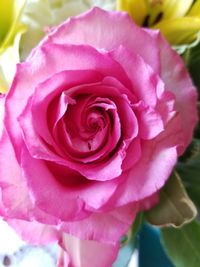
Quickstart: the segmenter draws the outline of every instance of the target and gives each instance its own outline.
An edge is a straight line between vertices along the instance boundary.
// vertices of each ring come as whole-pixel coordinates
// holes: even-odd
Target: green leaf
[[[200,77],[199,73],[200,65],[200,41],[196,46],[186,50],[186,51],[183,56],[183,57],[185,61],[189,71],[194,83],[198,88],[198,89],[200,93]]]
[[[185,162],[179,162],[176,167],[178,172],[181,174],[181,178],[187,183],[191,183],[189,182],[195,183],[199,183],[200,181],[200,154],[198,150],[200,148],[196,148],[196,150],[197,154],[191,157]],[[195,153],[194,151],[193,153]]]
[[[178,173],[179,173],[183,181],[187,191],[190,196],[199,209],[200,209],[200,163],[200,156],[199,147],[197,147],[196,150],[196,155],[192,157],[186,162],[179,162],[176,168]]]
[[[163,245],[164,243],[164,248],[169,257],[175,265],[177,267],[199,267],[200,265],[200,224],[196,221],[194,221],[189,224],[185,225],[181,228],[177,229],[173,228],[165,228],[161,230],[161,234]]]
[[[179,159],[178,165],[180,162],[180,164],[189,162],[191,158],[192,158],[198,155],[199,153],[200,155],[200,141],[199,139],[194,137],[191,143],[188,147],[187,149],[184,153]]]
[[[144,219],[143,213],[138,213],[138,214],[133,224],[132,229],[132,236],[133,236],[135,237],[140,230],[141,227],[143,223],[143,219]]]
[[[158,226],[170,226],[179,227],[189,222],[194,219],[197,214],[196,208],[193,203],[188,196],[186,192],[179,176],[174,172],[165,186],[160,193],[160,200],[159,204],[145,214],[147,221],[153,225]]]

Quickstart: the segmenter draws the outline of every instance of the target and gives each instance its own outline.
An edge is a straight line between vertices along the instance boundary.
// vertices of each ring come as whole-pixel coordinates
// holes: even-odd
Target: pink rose
[[[58,259],[58,267],[94,267],[106,267],[111,266],[116,257],[118,252],[119,246],[118,244],[112,245],[114,244],[106,244],[100,243],[96,241],[81,240],[75,237],[70,236],[65,233],[62,237],[60,244],[62,248],[60,255]]]
[[[95,8],[84,14],[68,20],[53,30],[32,52],[28,59],[23,63],[18,65],[13,83],[5,101],[5,115],[4,119],[5,129],[2,135],[0,150],[0,181],[2,204],[5,213],[4,217],[30,241],[39,242],[39,238],[23,227],[23,220],[48,225],[42,243],[60,239],[60,231],[68,233],[85,240],[92,240],[116,245],[119,239],[132,223],[138,210],[152,207],[157,199],[157,193],[164,185],[176,163],[178,155],[182,153],[191,140],[194,127],[197,121],[196,100],[196,92],[181,59],[170,47],[158,31],[148,31],[140,28],[134,24],[127,14],[118,12],[108,12]]]

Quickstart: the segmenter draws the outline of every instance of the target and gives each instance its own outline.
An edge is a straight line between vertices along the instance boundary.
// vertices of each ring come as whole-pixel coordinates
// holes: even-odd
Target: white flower
[[[69,17],[79,14],[85,11],[93,6],[92,0],[28,0],[24,10],[22,17],[22,21],[28,28],[26,33],[22,37],[20,44],[20,53],[21,59],[25,59],[33,48],[35,47],[45,34],[49,27],[55,26],[64,21]]]
[[[109,10],[115,10],[116,8],[116,0],[93,0],[93,4],[94,6],[98,6],[104,9]]]

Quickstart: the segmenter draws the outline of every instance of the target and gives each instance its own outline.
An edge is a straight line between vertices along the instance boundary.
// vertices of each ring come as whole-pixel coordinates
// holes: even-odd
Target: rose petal
[[[121,174],[121,167],[122,161],[124,154],[120,151],[110,159],[101,163],[101,164],[95,163],[88,167],[85,165],[71,161],[65,157],[65,158],[60,157],[60,156],[55,154],[41,139],[35,133],[33,128],[29,127],[29,123],[31,122],[30,117],[26,116],[20,118],[20,124],[22,125],[24,132],[24,136],[26,140],[29,150],[34,158],[47,160],[54,161],[59,164],[62,164],[78,171],[83,175],[87,177],[87,179],[104,181],[113,179]],[[28,152],[27,155],[28,158]]]
[[[152,208],[159,203],[160,199],[159,194],[159,192],[157,192],[148,197],[144,199],[139,203],[140,207],[141,212],[142,211],[145,211],[150,209]]]
[[[26,182],[22,176],[21,169],[16,159],[13,149],[12,144],[5,130],[0,141],[0,178],[1,176],[0,184],[2,197],[2,201],[4,206],[4,211],[9,213],[9,217],[25,218],[25,220],[28,216],[33,207],[30,198],[28,190],[27,192]],[[12,161],[12,165],[10,164]]]
[[[160,68],[159,61],[159,47],[155,44],[157,43],[157,39],[150,36],[147,32],[136,25],[130,18],[127,13],[119,12],[107,12],[96,7],[79,16],[71,18],[59,26],[51,33],[49,37],[43,40],[39,45],[43,45],[51,40],[51,42],[59,44],[64,44],[68,43],[73,44],[82,44],[89,45],[97,49],[105,51],[111,51],[117,48],[121,45],[127,47],[128,50],[132,51],[136,51],[147,63],[153,67],[154,71],[158,73]],[[34,49],[30,58],[37,52]],[[148,43],[148,46],[144,46],[145,43]],[[95,25],[95,35],[94,30],[93,25]]]
[[[34,92],[37,85],[46,80],[56,73],[65,70],[72,70],[76,69],[83,70],[94,70],[98,72],[103,76],[108,76],[106,75],[117,77],[124,84],[130,85],[130,83],[122,68],[111,59],[109,55],[100,53],[92,47],[80,45],[81,46],[48,44],[39,49],[30,60],[19,65],[17,67],[15,78],[6,99],[6,113],[5,122],[17,153],[17,157],[19,160],[20,148],[23,142],[21,138],[21,130],[18,124],[17,119],[26,105],[30,97]],[[56,59],[62,58],[62,64]]]
[[[175,102],[175,96],[172,92],[166,91],[161,92],[161,95],[157,96],[159,97],[158,105],[157,103],[156,109],[159,113],[161,115],[164,126],[174,117],[176,113]]]
[[[146,64],[146,63],[143,58],[133,52],[135,50],[128,50],[127,47],[120,46],[120,47],[116,49],[111,52],[111,56],[122,66],[132,83],[133,90],[133,94],[137,97],[138,100],[142,101],[149,106],[155,107],[157,100],[156,89],[158,82],[157,83],[157,78],[150,65]]]
[[[33,123],[36,130],[38,134],[44,138],[47,142],[52,143],[53,141],[52,136],[49,136],[49,131],[47,131],[51,125],[53,126],[61,115],[54,116],[61,111],[63,115],[63,111],[55,110],[55,108],[51,102],[57,98],[61,93],[66,97],[65,104],[63,107],[64,110],[67,108],[67,104],[73,102],[69,95],[63,93],[72,87],[84,84],[91,83],[99,82],[102,77],[98,72],[93,71],[81,70],[83,71],[76,70],[71,71],[63,71],[54,75],[50,78],[43,82],[38,85],[34,93],[33,102],[32,107],[27,106],[28,111],[33,113]],[[62,106],[58,105],[57,108]],[[48,112],[52,112],[49,115]],[[21,116],[23,118],[23,112]]]
[[[62,164],[78,171],[89,179],[103,181],[112,179],[119,176],[122,170],[121,168],[122,162],[125,156],[125,149],[119,149],[113,157],[105,162],[103,161],[97,164],[94,161],[94,164],[90,166],[81,164],[71,161],[67,155],[64,155],[59,152],[60,155],[55,154],[43,141],[37,134],[31,126],[32,123],[36,124],[37,130],[41,132],[40,127],[40,118],[37,124],[38,117],[41,117],[41,120],[46,121],[45,116],[46,112],[39,107],[43,109],[48,108],[43,104],[44,98],[40,101],[40,93],[38,93],[38,102],[32,104],[28,103],[27,107],[19,118],[19,121],[23,131],[26,144],[32,156],[36,158],[54,161],[60,164]],[[115,99],[116,94],[116,103],[118,106],[118,111],[121,118],[123,133],[123,137],[128,144],[137,135],[138,131],[137,120],[132,109],[130,107],[127,99],[111,86],[108,93],[108,87],[101,85],[91,85],[84,88],[85,93],[94,92],[101,95],[103,93]],[[47,84],[51,81],[46,82],[40,86],[46,85],[45,88],[50,87],[51,91],[55,88],[60,88],[60,83],[66,79],[65,73],[61,73],[56,75],[52,86]],[[107,142],[107,144],[104,148],[105,151],[111,152],[119,139],[119,133],[116,137],[113,133],[110,137],[112,140]],[[116,127],[119,123],[117,114],[116,118],[115,127],[112,132],[116,133]],[[49,135],[44,129],[43,134],[47,134],[48,141],[50,139]],[[76,89],[80,95],[83,88]],[[46,91],[37,89],[36,93]],[[59,151],[56,144],[54,146],[57,151]],[[69,93],[73,92],[72,88]],[[38,115],[40,114],[45,114],[42,116]],[[32,108],[34,113],[31,113]],[[106,152],[103,154],[107,156]],[[71,146],[75,147],[74,144]],[[33,120],[33,115],[35,119]]]
[[[67,267],[71,266],[82,267],[111,267],[115,259],[116,259],[119,248],[119,244],[109,244],[86,240],[81,240],[73,236],[68,235],[64,233],[62,241],[60,244],[66,252],[64,252],[59,260],[58,266],[61,267]],[[64,254],[67,253],[67,255]]]
[[[154,193],[160,190],[170,175],[172,170],[176,163],[177,159],[177,144],[182,144],[182,131],[180,125],[180,119],[177,115],[170,123],[167,130],[151,141],[144,141],[142,145],[142,156],[139,162],[134,165],[134,167],[127,172],[124,172],[121,177],[123,181],[118,188],[110,201],[114,201],[118,205],[123,205],[132,201],[139,201],[145,198],[150,196]]]
[[[160,45],[161,76],[165,83],[167,90],[171,91],[176,97],[176,111],[180,112],[182,128],[184,135],[184,144],[181,150],[179,150],[179,153],[183,153],[184,150],[191,141],[192,136],[194,127],[198,121],[198,117],[196,105],[193,103],[197,103],[197,93],[196,89],[193,85],[186,68],[182,60],[174,50],[172,50],[170,46],[164,39],[160,34],[157,38]],[[173,67],[173,71],[171,71],[172,65]],[[153,34],[153,32],[150,33]],[[190,125],[190,127],[187,126]]]
[[[152,139],[154,138],[164,130],[164,127],[162,119],[159,113],[155,111],[155,110],[149,107],[150,108],[145,108],[139,112],[138,117],[139,124],[140,130],[140,137],[145,140]]]
[[[77,218],[78,219],[83,218],[89,213],[84,210],[84,205],[83,201],[79,197],[75,198],[75,197],[71,198],[68,196],[64,186],[56,181],[56,178],[52,174],[47,167],[46,163],[41,160],[36,160],[31,158],[26,148],[24,147],[21,155],[22,167],[24,171],[24,175],[27,180],[28,185],[30,190],[31,190],[34,197],[36,196],[35,200],[35,205],[45,212],[51,214],[55,216],[61,220],[68,220]],[[77,178],[72,176],[73,175],[72,171],[69,175],[70,179]],[[39,177],[43,177],[40,180]],[[32,171],[34,168],[34,172]]]
[[[104,205],[112,195],[118,185],[117,181],[97,182],[79,182],[80,176],[78,173],[69,170],[60,166],[61,170],[59,172],[59,164],[56,168],[56,173],[52,172],[50,167],[43,161],[31,158],[26,148],[24,148],[22,155],[22,166],[24,171],[24,175],[27,180],[27,182],[36,206],[37,207],[45,212],[53,215],[60,219],[65,220],[80,219],[91,213],[91,210],[98,209]],[[42,176],[42,179],[37,178]]]
[[[2,217],[6,217],[5,208],[2,201],[2,192],[0,188],[0,216]]]
[[[69,156],[73,155],[74,160],[86,163],[93,162],[94,164],[97,159],[100,163],[101,158],[104,158],[110,154],[116,147],[121,136],[121,126],[115,103],[107,98],[97,97],[94,94],[93,98],[91,95],[92,100],[87,103],[85,110],[79,107],[79,101],[68,111],[63,119],[66,125],[65,129],[66,133],[63,138],[63,143],[67,141],[68,145],[66,152]],[[94,90],[98,92],[98,88],[95,87]],[[86,169],[90,168],[88,165]],[[57,137],[60,139],[61,136]],[[94,129],[94,124],[96,125]],[[84,175],[84,172],[81,173]]]
[[[64,223],[61,226],[61,230],[76,236],[82,239],[92,240],[96,240],[102,242],[107,242],[111,243],[116,242],[120,239],[121,236],[125,234],[133,221],[135,217],[138,210],[138,203],[132,203],[115,209],[111,211],[106,211],[103,213],[100,212],[91,214],[88,218],[86,218],[80,221]]]
[[[135,163],[140,159],[141,155],[141,143],[139,138],[135,138],[128,146],[126,150],[126,156],[123,162],[122,167],[123,171],[125,171],[129,169],[134,166]]]
[[[30,195],[30,193],[27,189],[27,183],[24,177],[20,167],[16,159],[11,142],[6,132],[4,132],[1,140],[0,141],[0,166],[4,166],[4,168],[0,168],[0,178],[1,176],[0,185],[1,189],[0,193],[1,197],[0,205],[2,209],[2,212],[5,218],[14,218],[27,220],[32,219],[35,217],[39,220],[47,222],[45,223],[58,224],[59,219],[52,216],[48,214],[48,216],[42,211],[36,207],[34,207],[34,204]],[[10,161],[12,161],[12,168],[10,168]],[[1,155],[3,152],[3,156]]]
[[[35,92],[32,100],[27,103],[26,107],[22,113],[19,118],[20,125],[23,129],[25,140],[30,152],[34,155],[42,149],[48,153],[50,153],[49,149],[43,141],[44,140],[52,146],[53,146],[55,151],[63,156],[63,153],[56,143],[49,131],[49,125],[47,125],[51,122],[47,119],[47,113],[50,102],[55,96],[62,92],[61,88],[65,87],[65,89],[70,88],[74,85],[85,83],[87,83],[89,79],[91,82],[97,80],[101,77],[98,73],[91,71],[66,71],[58,73],[51,78],[40,84],[38,86]]]
[[[32,222],[27,221],[11,219],[6,219],[7,223],[21,236],[23,240],[34,245],[45,245],[59,240],[61,235],[59,231],[58,231],[52,226],[45,225],[35,221],[30,221]]]

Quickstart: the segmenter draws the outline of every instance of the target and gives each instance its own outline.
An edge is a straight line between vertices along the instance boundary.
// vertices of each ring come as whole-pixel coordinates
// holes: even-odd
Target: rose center
[[[67,145],[73,150],[84,153],[93,152],[98,150],[105,144],[110,126],[112,123],[112,111],[115,107],[109,103],[103,99],[91,97],[87,98],[82,97],[76,100],[76,103],[69,106],[63,118],[65,126],[66,137]]]

